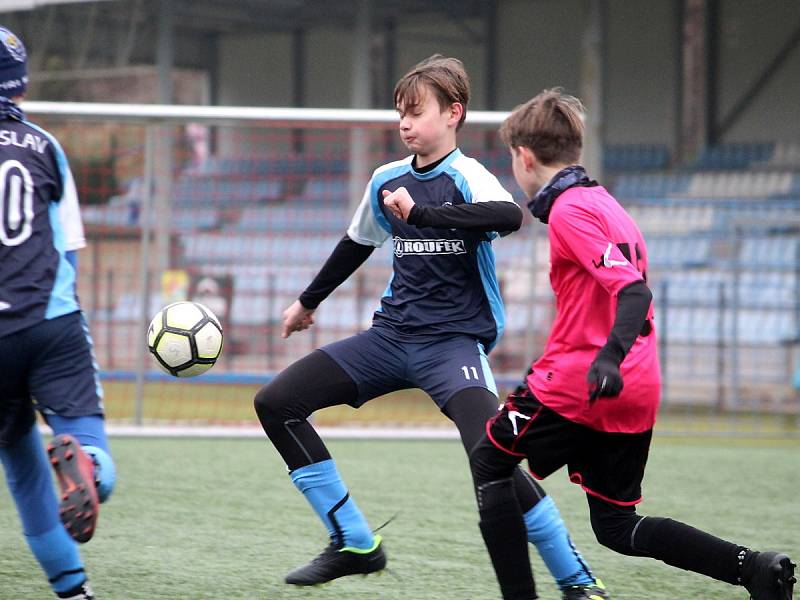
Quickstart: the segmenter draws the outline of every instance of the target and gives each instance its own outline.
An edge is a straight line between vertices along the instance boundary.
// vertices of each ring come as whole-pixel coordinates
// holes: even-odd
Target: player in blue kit
[[[292,480],[328,529],[331,544],[313,561],[288,573],[287,584],[314,585],[347,575],[383,570],[386,563],[381,537],[375,534],[349,494],[326,447],[306,418],[323,407],[346,404],[357,408],[369,400],[395,390],[421,387],[457,426],[467,452],[483,434],[486,420],[497,412],[498,398],[486,355],[497,342],[504,327],[504,310],[497,283],[491,241],[500,233],[519,229],[523,214],[510,195],[480,163],[463,155],[456,145],[456,133],[464,121],[470,86],[461,61],[436,55],[420,63],[400,80],[394,90],[401,138],[413,155],[375,170],[349,228],[309,287],[284,313],[283,337],[312,326],[314,309],[368,258],[374,249],[391,238],[394,246],[393,277],[368,330],[317,350],[289,366],[256,394],[255,408],[264,430],[286,463]],[[572,543],[555,505],[534,480],[517,469],[515,480],[518,497],[524,511],[530,540],[536,546],[567,599],[607,597]]]
[[[97,519],[98,489],[107,495],[113,486],[114,472],[103,424],[102,395],[96,373],[91,344],[75,292],[76,260],[74,250],[85,244],[74,183],[63,151],[53,136],[27,121],[18,105],[27,84],[25,47],[8,29],[0,28],[0,356],[0,409],[3,414],[0,451],[9,486],[18,508],[27,540],[59,597],[91,598],[73,538],[81,543],[91,538]],[[34,418],[34,405],[42,412],[56,435],[48,449],[61,489],[61,503],[59,508]]]

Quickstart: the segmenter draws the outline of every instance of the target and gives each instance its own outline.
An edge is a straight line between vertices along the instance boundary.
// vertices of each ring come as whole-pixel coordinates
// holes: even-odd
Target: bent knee
[[[592,528],[598,543],[616,552],[627,555],[638,555],[632,545],[632,534],[640,517],[633,513],[623,518],[618,516],[613,519],[600,519],[592,518],[591,522]]]
[[[593,526],[593,530],[597,541],[602,545],[614,551],[625,554],[625,545],[622,537],[615,532],[607,529],[598,528]]]
[[[469,461],[471,472],[476,483],[480,483],[494,481],[501,479],[509,478],[517,463],[508,464],[501,452],[494,447],[489,441],[484,438],[475,445],[469,452]]]
[[[310,413],[304,403],[300,402],[291,394],[286,393],[281,387],[270,383],[257,392],[254,398],[254,408],[262,425],[274,423],[283,423],[288,420],[305,420]]]
[[[256,394],[254,398],[254,408],[259,418],[262,422],[266,421],[270,421],[280,417],[281,407],[280,396],[272,388],[270,383],[260,389]]]

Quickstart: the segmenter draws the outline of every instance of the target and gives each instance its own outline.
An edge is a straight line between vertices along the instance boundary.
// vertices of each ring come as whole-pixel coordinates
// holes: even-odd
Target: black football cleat
[[[81,585],[67,592],[60,593],[56,593],[56,597],[62,600],[96,600],[95,596],[90,585],[89,585],[88,581],[84,581]]]
[[[94,534],[99,511],[99,502],[94,477],[94,467],[92,459],[84,452],[75,438],[65,433],[54,437],[47,448],[50,461],[55,471],[61,492],[59,509],[61,520],[70,536],[80,543],[88,542]]]
[[[761,552],[753,559],[752,572],[745,586],[750,594],[751,600],[792,600],[793,594],[793,588],[796,581],[794,574],[795,565],[787,555],[774,552]]]
[[[602,582],[598,578],[593,585],[584,585],[570,586],[562,590],[563,593],[562,600],[610,600],[611,598]]]
[[[285,583],[300,586],[310,586],[322,584],[340,577],[359,574],[365,575],[383,570],[386,565],[386,556],[383,550],[383,544],[380,536],[376,536],[374,549],[366,552],[345,548],[340,548],[331,544],[320,554],[309,563],[293,570],[286,575]]]

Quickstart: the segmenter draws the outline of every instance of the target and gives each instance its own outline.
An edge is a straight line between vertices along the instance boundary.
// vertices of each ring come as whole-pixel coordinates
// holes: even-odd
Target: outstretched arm
[[[313,313],[321,302],[342,283],[371,255],[375,247],[357,243],[346,234],[339,242],[333,251],[311,283],[295,302],[283,312],[284,323],[282,337],[286,338],[294,332],[306,329],[313,324]]]

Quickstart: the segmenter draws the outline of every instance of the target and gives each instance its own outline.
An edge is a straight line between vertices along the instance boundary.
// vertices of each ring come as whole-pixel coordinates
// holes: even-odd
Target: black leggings
[[[634,556],[645,556],[655,558],[675,567],[700,573],[718,580],[736,585],[739,581],[738,554],[744,548],[683,523],[669,518],[638,515],[634,507],[617,506],[587,494],[592,528],[598,541],[603,545],[619,553]]]
[[[315,411],[327,407],[354,403],[358,396],[357,386],[347,373],[331,358],[321,350],[316,350],[286,368],[256,394],[254,404],[256,412],[264,430],[280,454],[290,470],[332,458],[326,447],[307,419]],[[485,388],[475,387],[459,391],[446,403],[443,413],[457,425],[465,449],[468,454],[482,437],[487,419],[496,414],[498,399]],[[514,478],[517,497],[525,513],[546,495],[537,482],[521,469],[517,469]]]
[[[644,516],[638,515],[634,506],[620,506],[587,494],[591,524],[596,537],[599,543],[621,554],[654,558],[676,567],[697,572],[722,581],[735,584],[739,575],[737,555],[743,548],[670,518]],[[517,468],[520,458],[503,452],[492,445],[488,439],[484,439],[475,446],[470,454],[470,460],[476,487],[485,491],[483,507],[489,512],[508,506],[508,492],[503,485]]]

